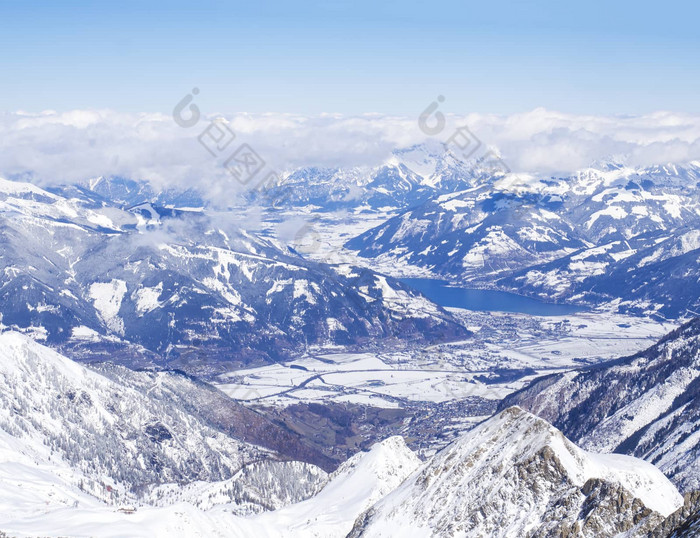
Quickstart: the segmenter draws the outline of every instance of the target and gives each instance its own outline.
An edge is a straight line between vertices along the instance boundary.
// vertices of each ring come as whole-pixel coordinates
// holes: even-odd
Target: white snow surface
[[[498,536],[503,537],[524,536],[550,517],[546,511],[570,494],[570,490],[556,476],[556,465],[550,464],[555,474],[554,480],[545,474],[535,475],[529,466],[536,455],[547,448],[563,468],[567,481],[580,488],[591,478],[598,478],[621,486],[651,509],[666,517],[683,504],[683,498],[669,480],[652,465],[632,457],[616,455],[595,455],[578,448],[548,423],[514,406],[504,411],[465,434],[426,463],[398,488],[375,505],[369,513],[368,524],[363,528],[362,537]]]
[[[17,332],[0,333],[0,432],[12,437],[6,444],[30,459],[20,460],[28,465],[49,465],[49,471],[56,473],[73,488],[82,483],[84,491],[106,502],[115,503],[133,500],[133,494],[127,491],[130,484],[150,484],[155,479],[177,481],[184,475],[217,476],[225,474],[214,470],[225,469],[230,475],[246,463],[263,458],[267,451],[236,440],[204,424],[194,416],[152,398],[137,389],[116,382],[41,345]],[[169,437],[157,442],[150,440],[149,427],[168,433]],[[149,457],[161,461],[161,466],[157,471],[148,463]],[[0,470],[15,458],[6,455],[0,462]]]
[[[123,333],[123,322],[118,315],[123,298],[127,291],[126,283],[122,280],[114,279],[109,282],[101,283],[97,282],[90,285],[90,295],[94,302],[95,307],[103,320],[109,328],[119,333]]]
[[[653,465],[628,456],[591,454],[575,446],[550,424],[518,408],[511,408],[477,426],[423,464],[400,437],[393,437],[375,445],[369,452],[357,454],[342,465],[315,497],[274,511],[246,517],[234,514],[232,505],[180,502],[166,506],[138,506],[135,513],[121,513],[116,504],[108,504],[76,487],[79,480],[94,480],[55,454],[42,441],[43,430],[62,430],[61,416],[34,413],[44,429],[30,428],[28,432],[6,430],[11,404],[1,411],[0,430],[0,529],[15,536],[127,536],[131,537],[190,536],[219,536],[277,538],[288,537],[339,538],[347,536],[360,516],[371,508],[374,514],[364,536],[521,536],[542,522],[545,510],[573,488],[574,494],[591,478],[598,478],[622,487],[649,508],[665,517],[682,505],[682,498],[673,485]],[[92,410],[86,412],[86,419],[93,421],[96,428],[106,428],[114,418],[100,394],[107,388],[121,390],[124,400],[134,395],[98,374],[18,334],[9,332],[0,334],[0,382],[5,393],[25,390],[41,394],[32,396],[33,405],[43,406],[57,397],[44,386],[48,379],[65,390],[85,391],[90,397]],[[552,482],[546,473],[526,472],[522,482],[513,483],[513,474],[545,449],[552,453],[563,470],[566,484]],[[446,525],[463,525],[465,514],[480,510],[485,505],[487,514],[495,509],[507,524],[496,528],[488,517],[463,534],[440,534]],[[207,433],[211,446],[231,452],[226,440]],[[196,490],[207,491],[204,482]]]
[[[140,507],[134,514],[123,514],[113,507],[87,503],[82,498],[79,507],[45,509],[39,501],[31,514],[6,511],[0,517],[0,528],[20,536],[42,535],[51,536],[87,536],[148,538],[180,536],[184,537],[287,538],[344,538],[351,529],[356,518],[376,501],[394,489],[420,465],[420,461],[406,446],[402,438],[393,437],[375,445],[369,452],[358,454],[346,462],[333,474],[325,487],[313,498],[279,510],[246,518],[232,515],[225,505],[203,510],[185,502],[162,508]],[[12,503],[0,491],[0,502]]]

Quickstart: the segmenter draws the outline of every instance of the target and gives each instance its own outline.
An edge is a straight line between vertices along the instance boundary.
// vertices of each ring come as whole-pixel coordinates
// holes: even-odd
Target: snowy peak
[[[478,444],[479,450],[490,454],[480,460],[490,465],[496,459],[511,461],[516,465],[530,460],[538,454],[546,452],[559,461],[574,484],[582,486],[590,479],[608,480],[619,483],[641,500],[650,508],[666,516],[679,507],[682,499],[673,485],[652,465],[628,456],[592,454],[583,450],[567,439],[560,431],[544,420],[514,405],[506,409],[457,441],[446,460],[453,459],[455,453],[472,453]]]
[[[662,473],[649,464],[629,457],[592,455],[578,448],[548,423],[516,407],[512,407],[483,423],[440,452],[394,491],[376,504],[357,521],[351,536],[502,536],[547,535],[570,532],[578,536],[611,536],[634,528],[640,533],[652,527],[683,504],[682,497]]]
[[[0,372],[7,378],[11,376],[31,376],[36,383],[42,383],[42,375],[58,376],[67,382],[78,384],[83,382],[90,377],[100,377],[67,358],[34,342],[31,338],[16,332],[9,331],[0,334]]]
[[[633,356],[595,367],[539,379],[523,390],[506,398],[504,405],[517,404],[553,423],[583,447],[596,452],[619,452],[636,456],[657,465],[683,492],[700,489],[700,432],[700,319],[695,319],[669,334],[652,347]]]
[[[340,466],[330,477],[331,482],[324,489],[324,496],[344,492],[367,499],[371,504],[400,485],[403,480],[421,464],[420,460],[408,447],[402,437],[394,436],[373,445],[369,451],[356,454]]]
[[[392,491],[417,469],[421,463],[417,456],[408,448],[402,437],[392,437],[374,445],[368,452],[359,453],[348,460],[329,476],[328,482],[318,494],[311,498],[278,511],[261,514],[250,522],[254,525],[247,535],[278,537],[299,536],[318,538],[343,538],[348,535],[356,518],[377,501]]]

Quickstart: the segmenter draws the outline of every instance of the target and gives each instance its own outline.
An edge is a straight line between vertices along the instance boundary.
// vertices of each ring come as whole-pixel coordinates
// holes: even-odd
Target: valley
[[[396,1],[230,2],[0,1],[0,409],[0,538],[700,538],[700,219],[699,2]]]
[[[697,215],[690,195],[682,212],[666,208],[625,240],[593,225],[616,211],[596,216],[586,237],[578,232],[586,200],[629,180],[630,171],[608,172],[585,188],[569,184],[572,208],[552,200],[552,184],[536,181],[528,193],[488,190],[497,181],[444,155],[416,147],[375,170],[303,170],[289,176],[295,187],[279,207],[260,208],[248,203],[225,210],[211,208],[193,192],[156,193],[135,180],[103,179],[45,190],[22,182],[0,182],[2,238],[6,247],[2,259],[0,340],[11,381],[2,428],[9,436],[0,475],[10,492],[21,486],[11,479],[41,469],[21,516],[0,519],[0,528],[21,535],[59,523],[66,535],[108,523],[114,534],[145,535],[155,530],[206,537],[223,525],[239,536],[380,536],[397,511],[429,523],[443,537],[462,524],[497,537],[498,520],[477,515],[505,509],[512,524],[604,537],[625,528],[635,536],[680,525],[696,516],[695,473],[679,471],[679,462],[692,457],[677,421],[693,409],[693,397],[694,370],[684,371],[682,384],[649,388],[668,393],[660,401],[671,408],[618,440],[594,414],[584,433],[582,420],[552,414],[551,402],[567,399],[568,382],[650,352],[686,321],[688,311],[647,307],[669,290],[640,285],[621,299],[610,293],[563,290],[557,278],[602,290],[616,286],[606,279],[643,254],[629,274],[656,262],[685,267],[696,245],[691,231],[677,239],[666,228],[692,226]],[[469,462],[480,459],[479,438],[494,434],[494,448],[472,477],[478,483],[494,472],[506,472],[495,497],[482,499],[448,467],[455,458]],[[429,502],[436,494],[470,506],[450,519],[435,513]],[[521,520],[518,498],[532,496],[532,503],[551,503],[546,511]],[[654,431],[670,430],[678,457],[660,455]],[[424,173],[461,174],[459,182],[438,182],[409,169],[407,155]],[[40,399],[21,387],[29,378],[40,384]],[[583,453],[544,420],[549,420],[591,453]],[[648,495],[649,487],[665,490],[666,505]],[[617,498],[625,510],[609,510],[608,494]],[[621,449],[637,460],[600,455]],[[381,185],[390,179],[402,187],[385,193]],[[134,453],[135,464],[124,463],[116,453]],[[596,431],[604,431],[605,444],[590,440]],[[46,240],[54,247],[51,256],[43,254]],[[528,440],[516,457],[520,434]],[[329,509],[325,503],[341,503],[346,509]],[[533,271],[546,275],[534,286]],[[10,511],[14,505],[9,497],[0,499]],[[631,411],[617,411],[622,424]],[[364,483],[355,495],[347,488]]]

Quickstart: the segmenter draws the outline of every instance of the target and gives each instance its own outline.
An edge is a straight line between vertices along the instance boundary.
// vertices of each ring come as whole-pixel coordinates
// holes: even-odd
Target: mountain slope
[[[58,467],[66,484],[107,502],[114,503],[145,498],[151,488],[168,483],[217,482],[230,479],[252,463],[259,465],[271,462],[278,467],[283,456],[232,437],[229,431],[251,427],[246,438],[258,438],[263,444],[277,445],[256,432],[255,413],[247,410],[236,410],[236,403],[228,407],[233,412],[227,420],[244,419],[244,423],[227,428],[209,417],[206,407],[193,412],[187,406],[202,404],[207,391],[184,378],[165,373],[144,374],[139,383],[135,381],[139,372],[121,380],[113,371],[109,378],[70,360],[20,334],[7,332],[0,335],[0,431],[10,459],[0,463],[5,468],[13,462],[47,467],[50,471]],[[305,446],[296,436],[267,422],[267,435],[288,443],[291,454]],[[323,479],[324,472],[299,465],[285,470],[292,483],[311,476],[317,482]],[[241,483],[258,481],[250,469],[243,472]],[[306,447],[306,455],[313,455],[313,449]],[[18,459],[17,453],[26,455]]]
[[[668,480],[653,466],[626,456],[601,456],[585,452],[566,440],[561,433],[539,418],[513,407],[486,421],[440,452],[394,491],[377,503],[356,522],[351,537],[396,536],[426,537],[479,536],[505,537],[520,536],[614,536],[621,532],[630,532],[634,536],[642,536],[683,504],[682,498]]]
[[[369,452],[356,454],[321,484],[308,473],[300,473],[293,462],[281,470],[282,462],[256,463],[225,482],[196,482],[183,487],[164,485],[151,492],[150,500],[160,506],[140,506],[135,514],[125,514],[98,503],[75,488],[57,485],[61,481],[46,474],[44,481],[53,481],[52,490],[26,500],[20,511],[18,501],[0,494],[0,504],[9,508],[0,514],[0,527],[17,535],[186,536],[241,536],[341,538],[347,536],[549,536],[554,535],[611,536],[624,531],[628,537],[644,536],[667,522],[663,518],[678,510],[666,524],[672,529],[692,518],[692,510],[663,475],[649,464],[624,456],[595,456],[577,448],[546,422],[517,408],[511,408],[483,423],[423,464],[397,436],[376,444]],[[318,494],[288,505],[317,486]],[[257,513],[264,506],[278,509]],[[0,482],[5,467],[0,463]],[[35,480],[28,491],[41,484]]]
[[[551,376],[534,381],[530,386],[506,398],[501,406],[518,405],[549,421],[586,449],[603,452],[613,451],[637,456],[656,465],[683,491],[700,489],[700,369],[700,319],[695,319],[665,337],[657,344],[637,355],[586,369]]]
[[[552,211],[561,204],[548,198],[493,192],[490,187],[483,186],[463,192],[439,197],[391,219],[379,226],[349,241],[345,246],[365,257],[390,256],[409,264],[428,268],[436,273],[461,279],[491,279],[515,269],[566,255],[587,245],[573,227]]]
[[[284,359],[312,346],[380,344],[385,339],[393,344],[434,341],[466,336],[468,332],[443,310],[396,281],[368,270],[345,266],[331,266],[308,261],[268,240],[245,232],[226,218],[200,210],[174,210],[145,203],[129,209],[84,189],[49,192],[29,184],[0,180],[0,328],[20,330],[77,358],[107,358],[130,365],[165,364],[205,376],[224,372],[243,364]]]
[[[212,536],[286,538],[292,536],[326,538],[344,538],[350,530],[355,519],[374,502],[400,484],[421,463],[400,438],[390,438],[373,446],[369,452],[358,454],[341,466],[328,480],[316,496],[272,512],[267,512],[245,518],[235,515],[237,506],[229,504],[212,504],[208,497],[210,493],[217,495],[217,483],[205,490],[205,484],[195,486],[203,489],[201,503],[186,490],[175,501],[190,500],[163,507],[142,506],[133,514],[124,514],[107,507],[87,504],[82,501],[77,505],[43,507],[39,510],[33,505],[34,510],[9,510],[0,514],[0,528],[10,531],[13,535],[72,536],[123,536],[151,538],[155,536],[207,537]],[[299,476],[291,475],[290,480],[300,480]],[[269,491],[266,498],[272,498]]]
[[[547,299],[568,300],[572,298],[592,305],[614,301],[620,311],[636,315],[657,316],[672,318],[694,316],[700,305],[700,264],[700,238],[696,227],[680,227],[671,232],[659,231],[621,240],[617,240],[571,254],[548,263],[532,266],[514,273],[496,282],[500,287],[516,290],[527,289],[530,293]]]
[[[524,174],[494,175],[474,182],[470,188],[434,196],[348,241],[345,246],[367,259],[377,258],[385,268],[396,262],[431,271],[436,276],[478,287],[494,287],[555,302],[577,302],[594,306],[605,304],[633,314],[658,315],[674,319],[692,316],[700,307],[698,252],[700,248],[696,231],[700,225],[700,163],[636,169],[613,165],[585,170],[569,176],[546,178]]]
[[[329,477],[329,481],[317,495],[301,503],[284,508],[279,511],[262,514],[256,518],[255,522],[272,528],[278,527],[281,536],[301,536],[317,538],[345,537],[352,527],[354,520],[364,511],[395,488],[420,465],[420,461],[400,437],[391,437],[373,446],[370,451],[356,454],[342,465]]]

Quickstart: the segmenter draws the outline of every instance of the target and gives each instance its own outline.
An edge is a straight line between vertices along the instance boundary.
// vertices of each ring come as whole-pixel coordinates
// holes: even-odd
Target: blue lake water
[[[418,278],[403,278],[402,282],[417,290],[442,307],[449,307],[480,311],[497,311],[521,313],[542,316],[558,316],[572,314],[586,310],[586,308],[572,305],[547,303],[531,298],[507,292],[491,290],[471,289],[450,286],[448,282],[436,279]]]

